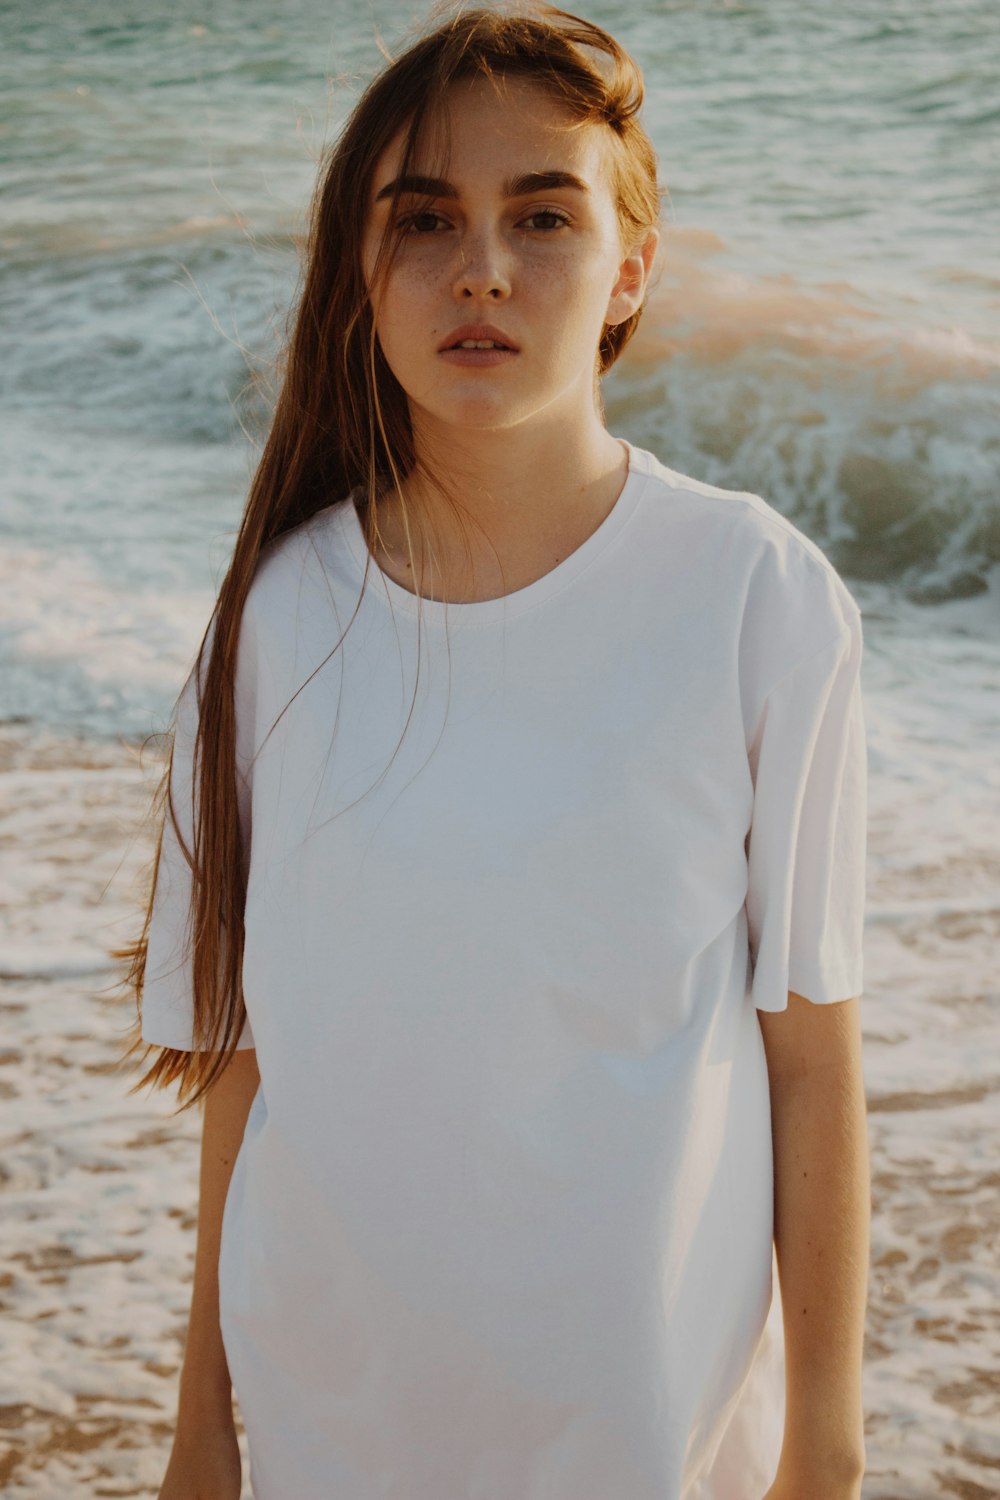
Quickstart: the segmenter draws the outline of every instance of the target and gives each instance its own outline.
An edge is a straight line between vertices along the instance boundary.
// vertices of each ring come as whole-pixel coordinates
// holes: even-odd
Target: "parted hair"
[[[244,605],[263,553],[277,539],[338,499],[354,496],[370,548],[379,541],[378,497],[392,490],[406,513],[401,483],[418,465],[407,400],[379,347],[370,299],[391,267],[403,230],[393,227],[403,178],[442,117],[446,91],[456,81],[481,78],[500,86],[508,75],[525,76],[550,91],[570,129],[589,124],[604,126],[622,246],[632,248],[659,222],[661,196],[654,148],[638,118],[644,90],[640,69],[617,41],[600,26],[542,2],[517,9],[459,9],[444,17],[434,11],[423,32],[373,78],[358,100],[324,163],[311,210],[300,293],[280,360],[277,398],[224,579],[191,670],[198,692],[193,848],[185,842],[171,793],[174,742],[152,800],[149,819],[158,830],[142,929],[136,940],[110,953],[124,964],[123,985],[136,1002],[137,1018],[123,1043],[122,1062],[143,1051],[136,1089],[176,1084],[181,1110],[195,1104],[229,1060],[245,1019],[242,983],[246,865],[237,801],[235,696],[236,658]],[[197,1050],[182,1051],[143,1042],[140,1021],[150,925],[166,817],[170,817],[191,870],[190,981]],[[400,136],[403,154],[387,230],[367,280],[363,252],[373,171],[385,148]],[[595,356],[595,381],[615,363],[639,324],[641,307],[623,322],[604,326]],[[447,496],[447,477],[433,473],[434,484]]]

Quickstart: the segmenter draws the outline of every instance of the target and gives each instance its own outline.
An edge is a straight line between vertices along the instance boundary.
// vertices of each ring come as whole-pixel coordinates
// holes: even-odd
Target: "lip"
[[[507,351],[518,352],[518,346],[509,336],[493,325],[463,325],[450,333],[439,346],[438,353],[454,352],[454,346],[465,340],[491,340],[505,346]],[[472,352],[492,352],[490,351],[462,351],[467,353]]]

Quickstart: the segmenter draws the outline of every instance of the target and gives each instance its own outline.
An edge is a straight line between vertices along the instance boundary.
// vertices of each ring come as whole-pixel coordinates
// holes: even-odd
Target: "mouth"
[[[514,341],[501,330],[492,325],[465,325],[453,331],[439,347],[439,353],[445,353],[459,350],[474,351],[502,351],[508,353],[518,353],[518,347]]]

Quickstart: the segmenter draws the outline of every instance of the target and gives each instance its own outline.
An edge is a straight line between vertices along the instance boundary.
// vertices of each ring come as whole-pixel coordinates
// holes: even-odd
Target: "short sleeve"
[[[789,670],[767,694],[749,751],[754,787],[752,822],[747,838],[748,884],[746,906],[752,967],[751,998],[759,1011],[786,1010],[790,990],[818,1004],[846,999],[861,994],[866,862],[867,776],[866,742],[860,676],[863,641],[860,612],[854,607],[840,633]]]
[[[145,1042],[184,1051],[204,1050],[193,1034],[193,997],[191,983],[190,915],[192,873],[178,840],[169,809],[165,807],[162,842],[150,923],[141,1009],[141,1037]],[[195,796],[194,755],[199,716],[195,671],[191,672],[176,704],[174,742],[170,787],[176,814],[188,848],[193,848]],[[254,727],[254,669],[252,641],[245,610],[240,636],[236,681],[237,787],[243,846],[248,858],[251,838],[250,754]],[[246,1050],[255,1044],[248,1016],[236,1046]],[[203,654],[203,672],[209,658],[214,631],[214,614]]]

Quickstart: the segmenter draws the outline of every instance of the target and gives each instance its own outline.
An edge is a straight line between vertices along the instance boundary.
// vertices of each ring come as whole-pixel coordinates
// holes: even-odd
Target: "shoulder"
[[[261,552],[245,602],[245,610],[251,620],[266,627],[297,615],[303,603],[303,594],[318,583],[328,588],[331,576],[335,573],[338,553],[343,550],[343,519],[351,498],[345,498],[321,509],[268,542]]]
[[[820,546],[759,493],[714,485],[671,469],[649,451],[632,448],[633,464],[646,474],[645,507],[651,527],[661,529],[663,544],[681,550],[687,566],[703,569],[706,582],[717,596],[723,589],[736,617],[746,651],[772,651],[776,670],[819,649],[841,636],[860,631],[860,610],[845,581]]]

